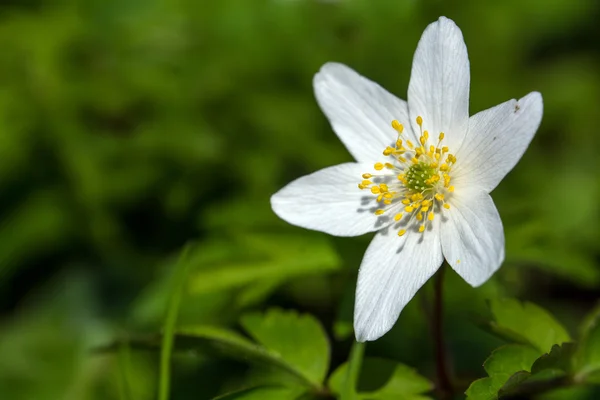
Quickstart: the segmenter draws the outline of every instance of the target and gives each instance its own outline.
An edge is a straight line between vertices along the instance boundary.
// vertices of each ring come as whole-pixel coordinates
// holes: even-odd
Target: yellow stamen
[[[375,164],[374,167],[375,170],[382,170],[383,168],[383,164],[379,162]]]
[[[429,213],[428,216],[428,220],[433,221],[434,219],[434,213],[433,211]]]
[[[403,129],[403,125],[396,120],[393,120],[392,122],[392,126],[398,133],[402,133],[404,128]]]
[[[395,221],[399,221],[402,218],[403,214],[401,213],[399,213],[395,215],[394,218]]]
[[[384,210],[383,209],[379,209],[375,211],[375,215],[380,215],[384,214]]]
[[[398,236],[402,236],[407,232],[405,231],[407,230],[403,229],[398,232]]]
[[[424,232],[425,228],[424,224],[423,226],[422,224],[419,228],[419,232],[422,232],[420,233]]]
[[[423,121],[422,117],[420,116],[419,115],[416,119],[417,124],[420,126],[422,125]]]

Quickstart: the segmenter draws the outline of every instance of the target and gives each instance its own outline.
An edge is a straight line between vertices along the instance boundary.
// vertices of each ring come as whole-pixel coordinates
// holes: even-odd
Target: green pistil
[[[405,176],[406,180],[406,185],[408,188],[418,192],[432,188],[433,186],[432,184],[426,183],[430,178],[436,174],[436,171],[429,163],[420,162],[415,164],[408,168]]]

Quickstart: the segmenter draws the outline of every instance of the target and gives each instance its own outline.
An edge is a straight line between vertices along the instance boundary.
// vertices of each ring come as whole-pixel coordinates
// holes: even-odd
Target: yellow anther
[[[394,149],[388,146],[383,152],[384,157],[385,156],[389,156],[394,150]]]
[[[444,194],[440,193],[437,193],[434,197],[439,201],[443,201],[444,199]]]
[[[364,186],[368,186],[372,184],[373,183],[369,180],[364,180],[360,183]]]
[[[404,128],[403,129],[403,125],[396,120],[393,120],[392,123],[392,127],[397,131],[400,133],[402,133]]]
[[[394,218],[395,221],[399,221],[402,218],[403,214],[401,213],[399,213],[395,215]]]
[[[444,172],[448,171],[449,168],[447,164],[443,164],[440,166],[440,170]]]
[[[383,194],[381,194],[383,193],[379,194],[377,198],[377,202],[381,202],[383,198]]]
[[[370,179],[373,175],[369,173],[365,173],[361,176],[365,179]]]
[[[390,163],[386,163],[384,164],[387,169],[392,169],[395,167]]]
[[[450,205],[447,203],[446,203],[442,206],[445,207],[443,208],[450,209]]]
[[[362,190],[366,188],[361,184],[359,182],[358,187],[358,188]]]
[[[442,131],[439,135],[439,139],[440,141],[444,139],[445,135]]]
[[[407,232],[405,231],[407,230],[403,229],[398,232],[398,236],[402,236]]]
[[[435,147],[432,145],[430,145],[429,150],[432,154],[433,153],[435,152]]]
[[[419,212],[416,217],[417,220],[420,221],[423,219],[423,214],[420,212]]]
[[[391,205],[392,201],[387,199],[382,202],[386,205]]]
[[[449,162],[454,163],[456,163],[456,157],[454,155],[450,154],[448,154],[447,158]]]
[[[379,209],[375,211],[375,215],[380,215],[384,214],[385,210],[381,209]]]
[[[420,126],[422,125],[423,121],[422,117],[420,116],[419,115],[416,119],[417,124]]]
[[[428,206],[429,204],[429,200],[425,200],[423,201],[422,201],[421,205],[424,206]]]
[[[422,224],[419,228],[419,232],[422,232],[420,233],[424,232],[425,228],[424,224],[423,226]]]
[[[406,141],[406,142],[410,149],[414,149],[414,144],[409,140]]]
[[[429,221],[433,221],[434,219],[434,213],[433,211],[428,214],[428,219]]]
[[[411,160],[411,161],[413,164],[417,164],[418,162],[418,161],[417,157],[413,157]]]
[[[437,153],[435,155],[435,159],[439,161],[441,156],[439,155],[441,154]]]
[[[454,186],[450,186],[448,189],[449,192],[454,192],[455,189]]]
[[[398,160],[401,162],[405,163],[407,161],[406,158],[402,157],[398,157]]]
[[[429,135],[428,131],[424,131],[423,134],[423,135],[427,141],[428,137],[429,139]]]
[[[379,187],[382,193],[383,192],[387,192],[389,190],[387,184],[383,183],[382,182],[379,186]]]
[[[374,167],[375,170],[382,170],[383,168],[383,164],[379,162],[375,164]]]
[[[423,206],[421,209],[422,212],[427,212],[429,209],[429,207],[427,206]]]
[[[412,202],[408,199],[404,199],[403,201],[402,199],[402,204],[408,205]]]
[[[371,187],[371,190],[372,194],[379,194],[380,192],[380,188],[378,186],[375,186]]]
[[[399,149],[403,148],[402,147],[402,140],[400,139],[399,138],[396,142],[396,147]]]
[[[447,153],[449,150],[447,146],[443,146],[442,149],[442,153]]]
[[[389,199],[391,199],[393,197],[392,193],[388,192],[387,191],[384,195],[384,198]]]
[[[426,142],[426,138],[423,136],[422,135],[419,139],[420,142],[423,146]]]
[[[406,212],[410,213],[415,209],[411,206],[406,206],[405,209]]]

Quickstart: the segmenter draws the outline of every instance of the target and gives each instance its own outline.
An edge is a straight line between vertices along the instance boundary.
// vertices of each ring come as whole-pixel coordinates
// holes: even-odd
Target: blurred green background
[[[331,370],[347,360],[352,341],[351,320],[357,267],[371,237],[337,238],[287,225],[271,212],[268,197],[294,178],[351,159],[315,103],[311,79],[325,61],[341,61],[405,99],[413,53],[423,29],[442,14],[454,19],[464,33],[471,61],[471,114],[537,89],[544,95],[545,113],[542,125],[524,158],[492,194],[503,219],[507,240],[507,259],[502,269],[482,288],[472,289],[451,271],[446,276],[446,330],[456,372],[466,382],[486,375],[480,365],[501,342],[478,328],[475,322],[487,314],[486,299],[508,296],[531,300],[554,312],[574,335],[579,320],[594,306],[600,289],[600,179],[598,175],[600,140],[600,3],[594,0],[470,1],[369,0],[312,1],[306,0],[209,1],[173,0],[8,0],[0,2],[0,301],[0,399],[127,399],[123,387],[127,385],[131,399],[155,399],[159,353],[131,351],[97,354],[90,349],[123,337],[161,330],[179,252],[186,243],[193,240],[190,268],[178,324],[224,326],[238,331],[241,315],[274,307],[316,315],[331,342]],[[206,399],[246,385],[254,372],[244,362],[191,350],[176,356],[172,373],[172,399]],[[392,332],[366,347],[367,354],[402,361],[431,378],[435,367],[424,309],[432,292],[428,283],[404,311]],[[555,398],[593,398],[587,388]]]

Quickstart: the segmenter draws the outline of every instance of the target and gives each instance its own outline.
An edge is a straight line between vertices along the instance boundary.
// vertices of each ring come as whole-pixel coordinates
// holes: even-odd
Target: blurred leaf
[[[423,395],[433,389],[433,384],[428,380],[422,376],[414,369],[405,365],[389,360],[378,358],[364,358],[356,390],[357,398],[363,400],[390,400],[394,399],[405,400],[423,400],[431,398]],[[343,391],[347,373],[348,363],[344,363],[333,372],[328,381],[328,385],[332,392],[338,394]]]
[[[231,393],[216,397],[214,400],[294,400],[299,399],[302,395],[302,391],[297,388],[281,387],[266,386],[262,387],[258,387],[245,389]]]
[[[581,337],[578,349],[575,358],[575,363],[580,379],[589,381],[590,379],[596,383],[600,383],[600,354],[600,306],[596,306],[592,312],[585,318],[581,331]]]
[[[484,363],[484,368],[489,377],[477,380],[472,383],[465,393],[468,399],[477,400],[496,400],[498,391],[512,375],[519,371],[529,371],[533,363],[540,355],[540,351],[526,345],[521,345],[511,344],[495,349]]]
[[[541,352],[548,352],[554,344],[561,344],[571,340],[569,335],[563,326],[549,313],[537,305],[527,302],[522,303],[513,299],[505,299],[501,300],[492,300],[489,302],[490,308],[495,320],[485,326],[493,333],[507,340],[525,344],[530,344]]]
[[[161,347],[160,362],[159,387],[159,400],[168,400],[170,393],[171,371],[171,353],[173,346],[175,328],[182,296],[184,290],[188,272],[187,264],[188,266],[187,258],[190,246],[186,244],[180,255],[179,261],[176,267],[176,279],[175,284],[172,290],[163,328],[163,335]]]
[[[329,243],[321,238],[312,238],[308,236],[290,235],[251,235],[240,238],[236,251],[249,251],[256,260],[257,251],[260,255],[259,259],[254,261],[244,260],[245,261],[222,262],[216,265],[201,269],[193,273],[189,283],[191,292],[195,294],[207,293],[244,286],[262,280],[277,281],[281,282],[298,276],[319,273],[326,273],[338,269],[341,263],[338,256]]]
[[[292,366],[308,380],[316,386],[320,386],[323,382],[329,367],[330,353],[329,343],[325,332],[319,322],[313,317],[307,314],[301,316],[295,312],[272,309],[263,314],[248,314],[242,317],[241,323],[245,330],[258,342],[264,346],[270,353],[276,354]]]

